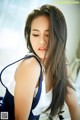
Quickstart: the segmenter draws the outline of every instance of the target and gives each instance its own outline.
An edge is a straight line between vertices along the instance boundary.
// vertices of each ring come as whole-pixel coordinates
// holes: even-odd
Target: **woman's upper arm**
[[[68,87],[68,92],[66,98],[66,102],[68,106],[71,118],[71,120],[80,120],[80,110],[77,99],[75,91],[73,89]]]
[[[35,58],[32,58],[28,59],[22,62],[18,69],[16,70],[15,77],[16,83],[14,95],[14,100],[15,114],[15,118],[16,118],[18,119],[17,120],[19,119],[17,118],[21,119],[25,120],[28,119],[32,103],[34,92],[37,82],[38,83],[40,72],[40,66],[38,62],[37,62]]]

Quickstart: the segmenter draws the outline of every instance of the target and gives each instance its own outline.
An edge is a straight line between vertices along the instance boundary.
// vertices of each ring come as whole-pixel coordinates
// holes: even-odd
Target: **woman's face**
[[[49,41],[50,33],[50,21],[48,16],[39,16],[33,20],[31,25],[30,40],[32,47],[34,51],[38,56],[41,60],[43,60],[46,52],[47,50],[47,46]]]

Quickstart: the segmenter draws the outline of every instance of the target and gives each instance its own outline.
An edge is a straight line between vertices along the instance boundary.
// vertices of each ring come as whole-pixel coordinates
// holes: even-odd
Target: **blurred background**
[[[66,49],[66,53],[68,61],[69,75],[71,76],[71,80],[72,80],[75,86],[79,104],[80,104],[80,0],[42,0],[4,0],[0,0],[0,71],[7,65],[24,56],[28,50],[27,50],[24,37],[24,29],[25,23],[28,13],[32,11],[33,9],[38,7],[44,4],[50,4],[54,5],[60,9],[63,13],[66,19],[68,32],[68,35]],[[10,73],[13,68],[12,68],[10,69],[9,69],[5,72],[4,73],[3,77],[5,85],[6,84],[8,84],[7,77]],[[5,90],[1,84],[0,85],[0,95],[4,96]]]

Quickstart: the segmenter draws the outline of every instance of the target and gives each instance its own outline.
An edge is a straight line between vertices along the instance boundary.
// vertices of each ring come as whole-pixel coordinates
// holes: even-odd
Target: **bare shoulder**
[[[37,60],[35,59],[37,58],[32,57],[30,58],[29,58],[25,60],[22,61],[18,68],[20,69],[22,67],[27,69],[27,67],[28,66],[30,66],[28,69],[31,68],[32,69],[34,67],[40,69],[40,66]]]
[[[27,59],[21,62],[21,63],[16,70],[15,75],[16,80],[21,80],[20,79],[20,78],[24,77],[25,80],[26,76],[28,78],[30,76],[34,76],[34,78],[38,78],[40,74],[40,66],[37,60],[33,57],[28,59]],[[19,77],[19,79],[17,78]]]
[[[67,87],[67,90],[68,92],[66,96],[66,102],[68,106],[70,112],[71,118],[71,120],[79,120],[80,118],[80,109],[78,103],[77,96],[76,95],[76,91],[73,89],[69,87]]]

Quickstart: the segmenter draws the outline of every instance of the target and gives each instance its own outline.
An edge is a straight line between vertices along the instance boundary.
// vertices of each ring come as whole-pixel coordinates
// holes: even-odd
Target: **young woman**
[[[17,120],[39,120],[41,113],[48,111],[49,111],[49,115],[48,119],[60,120],[65,118],[63,108],[66,104],[67,105],[70,113],[70,116],[71,120],[80,120],[79,111],[77,100],[74,89],[69,81],[68,74],[67,76],[66,59],[65,52],[67,36],[67,30],[65,18],[60,10],[54,6],[50,5],[44,5],[37,9],[36,9],[29,14],[26,22],[25,29],[25,36],[27,44],[27,46],[30,52],[27,55],[23,61],[19,63],[9,87],[7,89],[6,87],[6,92],[5,96],[3,100],[3,104],[1,108],[2,111],[8,111],[9,113],[9,119],[12,120],[12,119]]]

